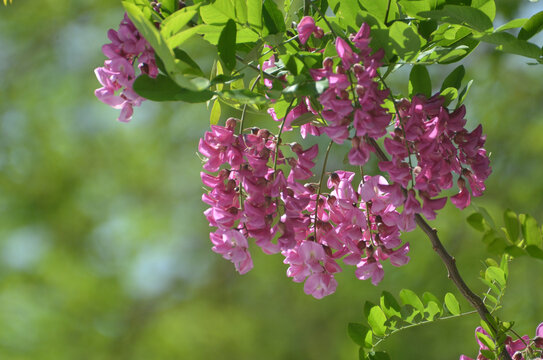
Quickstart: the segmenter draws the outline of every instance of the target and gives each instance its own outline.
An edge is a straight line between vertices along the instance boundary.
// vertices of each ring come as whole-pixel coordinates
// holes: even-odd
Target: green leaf
[[[317,116],[314,114],[310,112],[306,112],[295,119],[291,122],[291,126],[301,126],[308,123],[312,122],[317,119]]]
[[[210,114],[210,125],[215,125],[219,122],[221,114],[221,107],[220,102],[217,98],[214,103]]]
[[[543,260],[543,250],[540,248],[534,245],[528,245],[526,248],[526,250],[531,257]]]
[[[504,212],[503,218],[504,218],[505,227],[510,240],[515,243],[517,240],[519,236],[520,228],[518,218],[516,214],[512,210],[508,209]]]
[[[401,59],[410,60],[415,59],[420,50],[423,40],[418,34],[415,27],[402,22],[394,22],[389,29],[389,40],[391,43],[393,53],[398,55]]]
[[[518,39],[523,40],[527,40],[542,30],[543,30],[543,11],[541,11],[531,17],[522,27],[518,35]]]
[[[375,351],[370,351],[367,355],[367,359],[372,360],[390,360],[390,356],[385,351],[381,351],[373,352]]]
[[[507,246],[504,251],[509,255],[516,258],[524,256],[528,255],[527,254],[524,249],[517,247],[519,246],[512,245],[511,246]]]
[[[476,8],[480,10],[488,16],[490,20],[494,21],[496,14],[496,8],[495,1],[493,0],[472,0],[471,5],[471,7]]]
[[[235,101],[241,104],[265,104],[269,103],[269,99],[262,95],[253,92],[247,89],[243,89],[241,90],[226,90],[219,93],[220,96],[226,99]]]
[[[382,309],[378,306],[373,306],[370,310],[367,319],[370,326],[374,334],[378,336],[384,336],[387,330],[385,323],[387,319],[385,314]]]
[[[248,20],[248,11],[247,7],[248,5],[246,1],[247,0],[234,0],[235,5],[235,9],[236,19],[242,24],[246,24]]]
[[[479,213],[474,213],[469,216],[466,219],[469,225],[471,226],[476,230],[481,232],[485,232],[487,229],[483,216]]]
[[[515,28],[519,28],[523,26],[529,20],[525,18],[518,18],[520,19],[515,19],[510,21],[505,24],[502,25],[495,30],[497,32],[499,32]]]
[[[435,318],[436,320],[436,315],[439,315],[437,316],[438,318],[440,314],[441,316],[441,311],[439,305],[436,303],[432,301],[426,306],[425,311],[425,318],[430,321],[434,321]]]
[[[240,79],[243,79],[244,75],[240,74],[233,76],[221,74],[213,78],[210,82],[210,86],[212,86],[218,84],[229,84],[234,82]],[[241,87],[244,88],[244,86]]]
[[[180,31],[197,13],[200,6],[199,4],[187,7],[177,11],[168,17],[161,23],[160,32],[165,39]]]
[[[235,68],[236,62],[236,23],[231,18],[226,24],[222,31],[219,38],[218,46],[218,50],[219,56],[222,61],[225,68],[231,71]]]
[[[388,24],[392,20],[396,18],[398,14],[398,9],[396,1],[380,0],[360,0],[363,7],[371,14],[384,24]],[[359,10],[354,13],[354,14],[358,14]],[[348,1],[340,1],[343,2],[350,2]],[[387,19],[385,17],[388,15]]]
[[[441,315],[443,312],[443,306],[440,300],[433,294],[429,292],[424,292],[423,296],[422,297],[423,300],[425,305],[428,307],[429,304],[433,302],[436,303],[439,309]],[[426,308],[425,311],[427,310]]]
[[[441,96],[445,98],[445,100],[443,104],[444,107],[447,107],[452,101],[458,97],[458,91],[457,89],[452,87],[449,87],[441,91]]]
[[[381,296],[380,299],[380,305],[387,318],[392,318],[390,317],[396,316],[401,318],[401,308],[397,301],[392,294],[386,291],[383,291]]]
[[[486,294],[483,296],[487,297],[485,298],[494,304],[494,306],[499,305],[499,300],[498,302],[497,298],[492,295],[488,293],[484,293]]]
[[[522,233],[527,245],[534,245],[537,247],[541,247],[541,236],[539,228],[536,220],[530,215],[526,215],[522,224]]]
[[[412,290],[406,289],[402,289],[400,292],[400,297],[403,303],[403,304],[412,306],[416,309],[421,313],[425,312],[424,311],[424,305],[416,293],[415,294]]]
[[[268,30],[268,34],[275,34],[285,32],[286,28],[281,11],[277,7],[276,3],[272,0],[264,0],[262,12],[262,15],[266,29]]]
[[[506,281],[505,274],[503,270],[497,267],[492,266],[492,267],[487,268],[485,272],[485,278],[490,281],[494,281],[498,283],[499,287],[503,289],[506,285]]]
[[[399,3],[404,13],[412,17],[419,18],[418,13],[432,10],[431,9],[430,2],[427,0],[415,0],[417,1],[409,0],[400,0]]]
[[[250,26],[258,30],[260,34],[262,28],[262,4],[261,0],[247,0],[247,20]]]
[[[509,261],[508,257],[506,255],[502,255],[502,256],[499,267],[503,270],[504,273],[506,278],[508,277],[509,273],[509,266],[508,268]]]
[[[297,15],[304,5],[304,0],[286,0],[283,2],[284,4],[285,22],[286,24],[290,24],[299,17]]]
[[[203,25],[197,25],[193,27],[191,27],[172,36],[166,40],[168,46],[173,49],[178,47],[180,46],[185,42],[196,34],[200,32]]]
[[[457,67],[445,78],[442,85],[441,90],[442,91],[447,88],[451,87],[456,89],[460,89],[463,78],[465,74],[465,69],[463,65],[461,65]]]
[[[478,212],[482,215],[486,223],[490,228],[495,229],[496,227],[495,223],[493,219],[486,209],[487,208],[481,207],[477,207]]]
[[[315,96],[320,94],[325,91],[328,87],[328,79],[323,79],[323,80],[298,83],[291,85],[287,87],[283,90],[283,94],[286,94],[300,96]]]
[[[351,339],[357,344],[362,347],[370,349],[373,345],[372,333],[370,329],[363,325],[358,323],[348,323],[348,333]]]
[[[495,350],[496,346],[493,340],[488,336],[482,333],[478,332],[476,332],[476,337],[487,347],[492,350]]]
[[[501,294],[501,290],[491,281],[486,279],[480,278],[481,282],[487,286],[490,289],[497,295],[499,295]]]
[[[541,55],[541,49],[537,45],[528,42],[524,40],[518,39],[514,36],[506,32],[496,32],[491,34],[485,35],[479,38],[479,40],[496,45],[498,50],[531,58],[535,59],[539,59]]]
[[[161,3],[161,9],[164,13],[165,10],[168,14],[173,14],[177,9],[178,1],[176,0],[162,0]]]
[[[419,94],[425,95],[428,99],[431,95],[432,89],[431,80],[428,71],[426,67],[422,65],[414,65],[411,71],[409,79],[409,84],[408,89],[410,97]]]
[[[159,75],[155,78],[152,78],[146,75],[141,75],[134,81],[133,88],[137,94],[147,99],[154,101],[182,101],[190,103],[198,103],[205,102],[210,99],[215,94],[209,90],[197,91],[193,91],[182,88],[167,76]]]
[[[484,12],[478,9],[466,6],[454,5],[446,5],[440,10],[433,10],[419,13],[419,15],[435,20],[448,23],[463,25],[467,26],[481,32],[492,29],[492,21]]]
[[[183,68],[183,73],[187,74],[188,73],[195,74],[193,75],[203,76],[204,74],[203,72],[197,63],[192,59],[188,53],[181,49],[175,49],[174,52],[176,59],[180,61],[176,63],[178,63],[178,67],[179,67],[179,62],[186,64],[191,70],[187,68]]]
[[[222,12],[213,5],[208,5],[200,7],[200,15],[202,19],[205,24],[209,24],[224,25],[230,18],[229,16]]]
[[[414,307],[411,305],[406,305],[401,307],[401,319],[407,322],[412,324],[420,322],[424,317],[424,313],[418,310]]]
[[[494,351],[486,349],[481,349],[480,351],[482,356],[483,355],[486,358],[490,360],[492,360],[496,359],[496,355],[495,355]]]
[[[231,19],[235,19],[236,17],[236,11],[235,4],[233,0],[214,0],[212,6],[218,10],[220,12],[224,14],[229,18]]]
[[[457,104],[457,107],[460,107],[464,102],[466,98],[470,88],[473,83],[473,80],[470,80],[464,88],[460,91]]]
[[[452,293],[448,292],[445,296],[444,301],[445,299],[445,305],[450,313],[453,315],[457,315],[460,314],[460,306],[458,301],[454,295]]]

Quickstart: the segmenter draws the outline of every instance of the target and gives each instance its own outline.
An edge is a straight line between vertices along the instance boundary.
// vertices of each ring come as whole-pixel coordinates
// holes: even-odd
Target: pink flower
[[[336,40],[336,50],[338,55],[341,59],[345,68],[348,69],[355,63],[357,62],[357,57],[355,53],[353,51],[350,46],[346,41],[339,37]]]
[[[313,18],[309,16],[304,16],[298,25],[297,28],[298,33],[298,37],[301,43],[304,44],[307,42],[312,33],[314,33],[317,29],[317,27]]]
[[[535,346],[541,349],[543,349],[543,323],[540,323],[536,329],[536,336],[534,340],[535,344]]]
[[[460,189],[460,192],[450,198],[451,202],[458,208],[462,210],[468,206],[470,205],[470,194],[466,187],[465,188],[465,183],[463,179],[459,177],[458,181],[458,185]]]
[[[312,295],[315,299],[320,299],[335,292],[337,286],[337,282],[334,277],[330,274],[322,272],[323,273],[315,273],[309,276],[306,281],[304,285],[304,293]]]
[[[362,280],[365,280],[371,278],[373,285],[377,286],[384,276],[384,272],[382,268],[381,264],[372,257],[362,260],[357,266],[355,273],[356,277]]]

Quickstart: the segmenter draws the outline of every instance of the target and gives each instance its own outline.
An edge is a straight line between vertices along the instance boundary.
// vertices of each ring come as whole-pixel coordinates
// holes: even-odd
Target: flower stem
[[[288,107],[281,123],[280,129],[278,134],[277,136],[275,152],[274,161],[273,171],[275,175],[277,164],[277,160],[278,156],[279,146],[281,142],[281,138],[286,119],[289,113],[296,98],[293,98]]]
[[[325,173],[329,154],[330,151],[333,143],[333,141],[330,141],[326,151],[320,178],[318,187],[315,207],[314,218],[314,231],[315,243],[317,240],[317,232],[316,234],[317,226],[318,208],[319,204],[319,200],[321,192],[321,188]]]

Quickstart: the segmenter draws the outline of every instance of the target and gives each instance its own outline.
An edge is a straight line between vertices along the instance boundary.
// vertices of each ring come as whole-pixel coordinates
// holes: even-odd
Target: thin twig
[[[326,151],[320,178],[318,187],[315,207],[314,218],[314,233],[315,241],[317,241],[317,235],[316,231],[317,227],[317,220],[318,212],[319,200],[321,192],[321,188],[325,173],[329,154],[330,151],[333,143],[333,141],[330,141]]]
[[[277,161],[279,149],[279,146],[281,142],[281,137],[286,120],[287,117],[296,98],[293,98],[289,105],[285,114],[282,121],[279,132],[277,136],[275,152],[274,162],[273,171],[275,175],[277,165]]]
[[[236,55],[236,59],[253,70],[257,71],[259,73],[263,76],[270,79],[275,80],[281,81],[282,82],[286,82],[286,80],[280,78],[265,72],[266,71],[261,71],[258,67],[252,64],[245,64],[244,59],[238,55]]]
[[[389,334],[384,336],[384,337],[379,339],[373,346],[375,348],[376,346],[387,338],[394,334],[406,329],[412,328],[420,325],[424,325],[435,322],[439,320],[446,320],[456,318],[473,314],[477,312],[476,310],[475,310],[467,312],[458,314],[459,315],[454,315],[438,318],[434,320],[425,320],[421,322],[415,324],[411,324],[394,330]]]

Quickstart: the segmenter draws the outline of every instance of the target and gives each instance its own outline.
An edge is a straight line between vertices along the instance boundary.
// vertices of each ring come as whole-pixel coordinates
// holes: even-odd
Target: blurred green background
[[[198,140],[208,128],[209,109],[202,105],[143,103],[129,125],[114,121],[119,113],[98,101],[92,93],[99,85],[92,71],[104,62],[100,49],[109,28],[117,28],[123,14],[119,1],[81,0],[73,2],[14,0],[12,6],[0,7],[0,359],[276,359],[357,359],[357,346],[347,337],[347,323],[361,321],[364,300],[377,301],[382,290],[397,294],[404,286],[419,293],[428,290],[441,297],[449,290],[457,294],[426,237],[418,230],[405,236],[411,243],[411,262],[400,269],[385,265],[385,278],[378,288],[354,278],[354,268],[347,268],[338,277],[337,293],[319,301],[303,294],[303,286],[286,278],[281,256],[265,256],[254,250],[255,269],[240,277],[231,264],[212,252],[201,200],[200,160],[196,154]],[[543,95],[543,69],[527,65],[524,58],[503,56],[485,47],[478,48],[467,64],[469,76],[475,80],[468,103],[468,116],[473,126],[482,121],[494,171],[485,196],[475,201],[498,219],[506,207],[543,219],[543,117],[541,110]],[[478,349],[472,332],[480,320],[474,315],[460,319],[416,328],[396,335],[383,345],[395,359],[457,359],[462,352],[473,357]],[[543,263],[522,257],[511,264],[510,283],[501,316],[517,322],[516,331],[533,336],[535,326],[543,320]],[[485,290],[476,277],[487,255],[479,234],[467,227],[465,219],[474,209],[461,212],[449,205],[434,223],[469,284],[479,293]],[[499,23],[518,16],[527,17],[543,9],[540,3],[498,0]],[[328,169],[341,168],[345,149],[336,148]],[[209,48],[203,46],[198,57],[207,67],[211,62]],[[430,69],[438,79],[448,73],[450,67],[437,67]],[[398,75],[395,86],[406,87]]]

